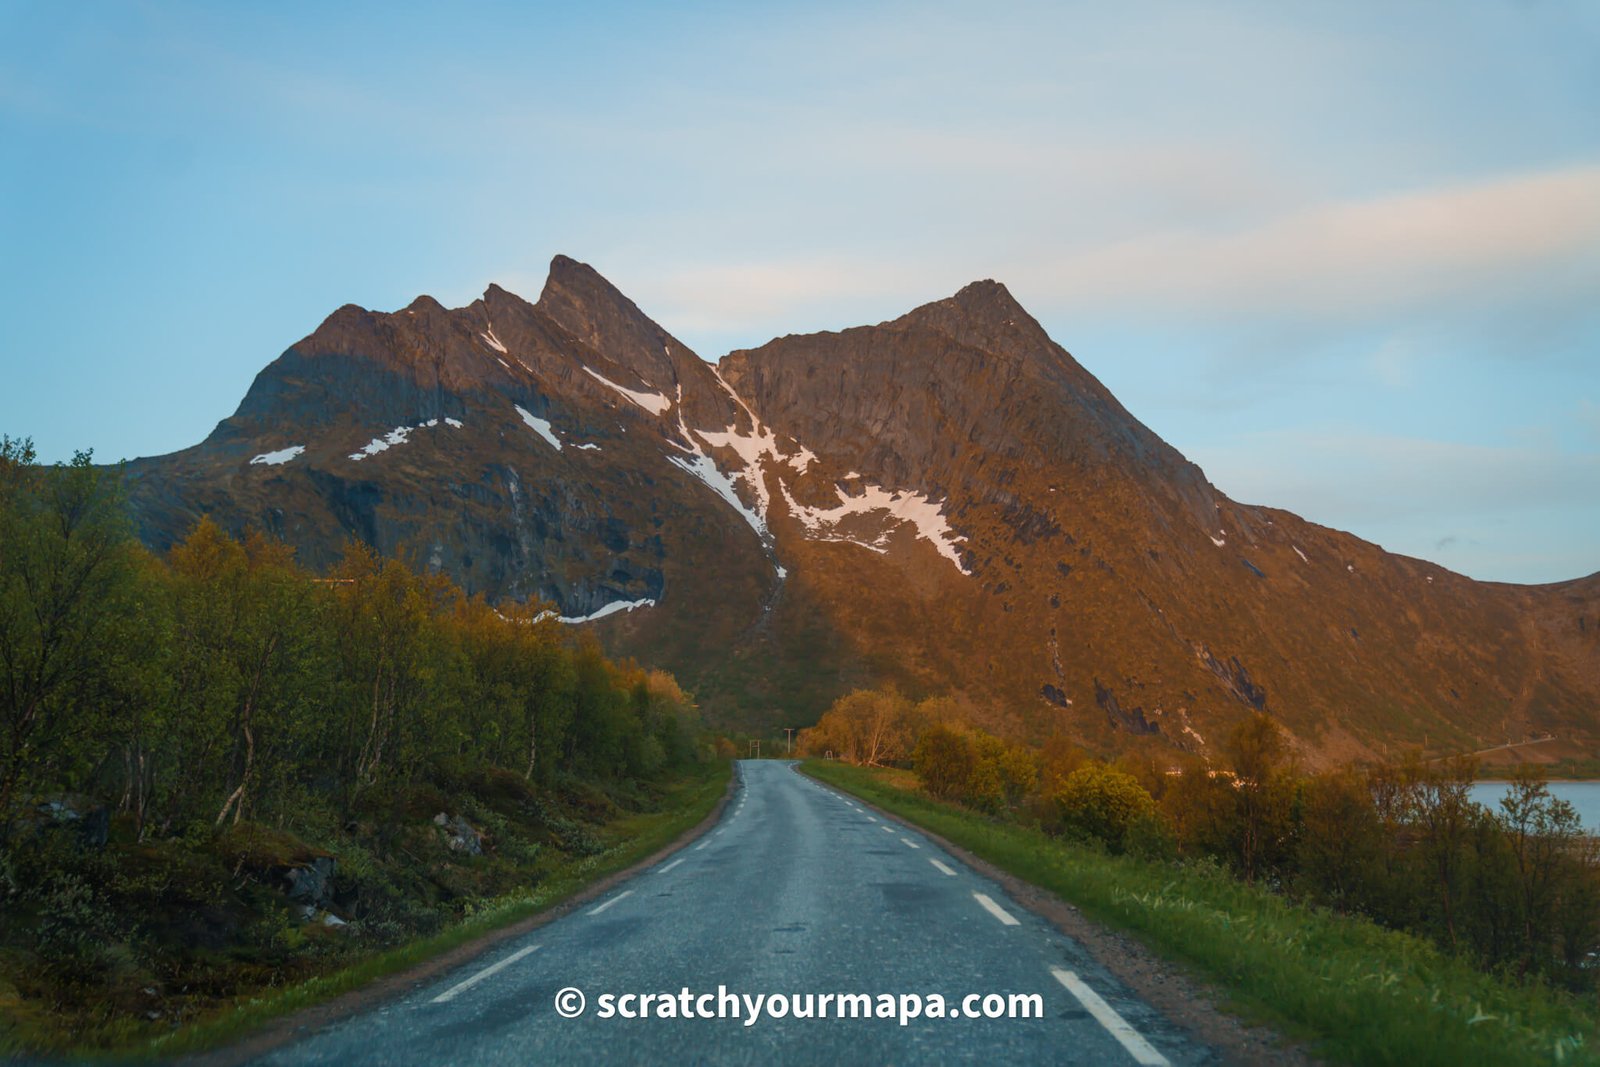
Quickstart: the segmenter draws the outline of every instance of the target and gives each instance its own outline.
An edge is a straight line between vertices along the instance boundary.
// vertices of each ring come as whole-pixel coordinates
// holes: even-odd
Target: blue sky
[[[1276,505],[1483,579],[1551,582],[1600,570],[1600,5],[1528,1],[1401,4],[671,4],[69,4],[0,2],[0,432],[32,436],[47,459],[89,446],[101,460],[169,451],[197,442],[238,403],[255,372],[344,302],[394,310],[424,291],[456,306],[496,281],[533,299],[557,251],[591,262],[670,330],[708,358],[782,334],[881,321],[982,277],[999,278],[1131,411],[1196,461],[1235,499]]]

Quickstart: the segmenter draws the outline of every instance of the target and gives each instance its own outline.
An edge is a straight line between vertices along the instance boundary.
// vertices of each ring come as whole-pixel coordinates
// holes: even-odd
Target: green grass
[[[76,1048],[57,1050],[84,1059],[162,1059],[213,1048],[239,1039],[273,1019],[322,1002],[386,976],[399,972],[561,903],[594,882],[631,865],[657,851],[703,820],[725,793],[732,766],[720,762],[701,774],[682,780],[667,793],[658,810],[628,816],[605,827],[609,847],[602,853],[551,867],[535,887],[525,893],[497,898],[461,921],[437,934],[382,952],[328,974],[275,989],[241,997],[206,1018],[154,1038],[134,1031],[74,1035]]]
[[[801,769],[923,827],[1018,877],[1050,891],[1105,925],[1133,933],[1155,952],[1185,964],[1224,990],[1236,1008],[1309,1042],[1316,1053],[1336,1062],[1367,1064],[1549,1064],[1600,1063],[1596,1013],[1562,992],[1487,975],[1416,937],[1291,901],[1262,888],[1247,886],[1213,866],[1163,863],[1104,854],[1018,825],[999,822],[893,784],[881,773],[833,762],[809,761]]]

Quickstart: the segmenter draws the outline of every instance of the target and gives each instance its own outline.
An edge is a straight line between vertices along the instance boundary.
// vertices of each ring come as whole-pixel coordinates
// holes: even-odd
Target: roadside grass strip
[[[1240,881],[1212,863],[1163,862],[1111,855],[887,785],[874,772],[833,762],[809,761],[804,771],[882,808],[1061,898],[1105,926],[1131,932],[1157,953],[1187,965],[1226,993],[1230,1009],[1276,1025],[1330,1061],[1355,1064],[1600,1064],[1600,1017],[1594,1008],[1555,988],[1484,973],[1421,938],[1306,904]]]

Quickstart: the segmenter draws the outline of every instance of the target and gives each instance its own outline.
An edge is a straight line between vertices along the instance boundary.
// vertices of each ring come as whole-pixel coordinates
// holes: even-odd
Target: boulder
[[[463,852],[469,855],[482,855],[484,835],[459,814],[451,817],[440,811],[434,818],[433,822],[445,832],[447,848],[455,852]]]
[[[336,869],[336,863],[332,857],[318,856],[307,865],[290,868],[286,876],[288,884],[287,894],[290,900],[316,909],[324,906],[329,897],[332,878]]]

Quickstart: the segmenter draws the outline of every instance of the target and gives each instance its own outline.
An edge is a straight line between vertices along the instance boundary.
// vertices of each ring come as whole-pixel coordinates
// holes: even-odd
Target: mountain
[[[472,593],[552,602],[565,619],[597,629],[610,650],[673,668],[715,722],[762,727],[807,724],[843,690],[887,680],[914,692],[951,692],[999,716],[1018,735],[1064,733],[1099,748],[1210,751],[1230,722],[1259,709],[1279,719],[1312,763],[1388,751],[1400,743],[1469,750],[1552,733],[1542,752],[1587,756],[1600,738],[1600,576],[1539,588],[1480,583],[1276,509],[1234,502],[1133,416],[996,282],[982,281],[881,325],[784,338],[707,363],[670,335],[589,266],[558,256],[535,304],[493,286],[470,306],[448,310],[427,296],[390,315],[346,305],[260,373],[236,412],[193,449],[127,464],[128,492],[142,539],[163,551],[205,513],[234,531],[260,526],[291,543],[311,567],[329,566],[352,537],[450,574]]]

